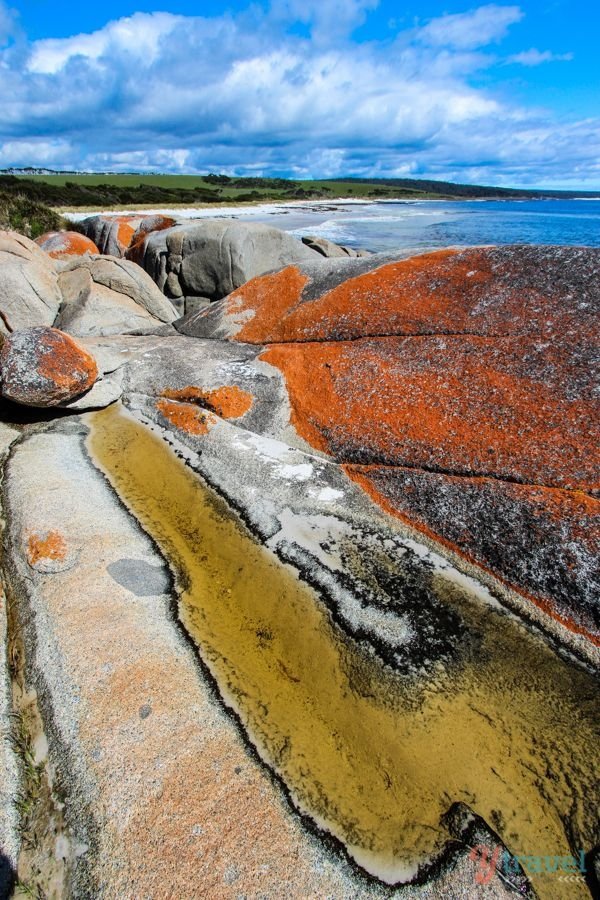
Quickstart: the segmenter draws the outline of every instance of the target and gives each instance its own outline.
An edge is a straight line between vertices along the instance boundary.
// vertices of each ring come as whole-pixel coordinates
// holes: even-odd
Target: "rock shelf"
[[[600,644],[597,566],[600,550],[597,365],[600,251],[583,248],[451,248],[435,253],[356,257],[328,243],[302,242],[272,229],[223,221],[183,224],[165,217],[100,217],[83,225],[88,236],[46,235],[39,246],[16,234],[0,234],[0,452],[4,522],[0,614],[0,896],[14,890],[54,898],[390,898],[582,898],[597,892]]]

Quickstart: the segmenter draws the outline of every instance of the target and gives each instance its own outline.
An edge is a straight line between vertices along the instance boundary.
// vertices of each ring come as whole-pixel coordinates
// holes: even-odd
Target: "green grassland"
[[[233,204],[273,201],[286,202],[294,200],[335,200],[341,198],[374,199],[457,199],[560,197],[581,196],[581,192],[553,192],[527,191],[414,179],[362,179],[296,180],[256,177],[241,178],[210,174],[206,176],[146,174],[86,174],[65,172],[46,174],[37,174],[26,171],[15,174],[0,174],[0,193],[59,209],[115,209],[126,207]]]

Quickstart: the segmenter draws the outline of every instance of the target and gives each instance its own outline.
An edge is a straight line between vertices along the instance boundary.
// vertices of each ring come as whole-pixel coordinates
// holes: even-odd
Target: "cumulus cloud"
[[[132,61],[143,61],[144,67],[155,62],[164,45],[164,41],[175,28],[185,22],[185,18],[164,13],[138,14],[112,22],[102,29],[90,34],[80,34],[64,39],[46,39],[35,42],[26,68],[32,73],[54,74],[58,72],[70,61],[80,57],[88,61],[110,60],[111,57],[126,55],[131,57]]]
[[[342,5],[306,0],[277,0],[268,8],[252,7],[236,16],[195,17],[139,13],[110,23],[94,33],[36,42],[0,51],[0,91],[4,100],[0,127],[0,164],[107,170],[221,171],[231,174],[289,174],[298,177],[344,175],[418,175],[506,184],[566,178],[565,169],[593,173],[599,154],[597,127],[588,123],[553,123],[542,112],[509,106],[503,98],[470,83],[473,71],[496,64],[495,54],[486,51],[521,14],[517,7],[485,6],[461,16],[444,16],[385,43],[354,44],[348,37],[376,0],[348,0]],[[302,36],[292,25],[298,21],[320,35],[319,40]],[[339,29],[325,27],[332,10],[338,9]]]
[[[556,54],[549,51],[541,51],[533,48],[508,57],[507,62],[519,64],[528,67],[534,67],[547,62],[566,61],[570,61],[574,58],[572,53]]]

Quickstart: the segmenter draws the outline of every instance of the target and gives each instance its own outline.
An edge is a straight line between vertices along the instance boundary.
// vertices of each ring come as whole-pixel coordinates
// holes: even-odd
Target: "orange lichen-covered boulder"
[[[385,509],[497,579],[563,625],[596,644],[600,639],[600,615],[597,562],[600,546],[600,407],[594,391],[598,363],[600,287],[600,249],[557,247],[484,247],[445,250],[399,259],[382,256],[359,260],[331,260],[320,267],[301,264],[255,278],[212,307],[177,326],[186,333],[265,346],[260,358],[283,375],[290,401],[291,421],[300,437],[335,459]]]
[[[598,251],[586,248],[536,247],[479,247],[462,250],[440,250],[398,260],[382,254],[360,259],[323,260],[320,264],[301,263],[249,280],[217,305],[187,321],[181,330],[198,337],[234,337],[239,341],[259,344],[272,343],[352,340],[372,336],[446,334],[497,337],[521,334],[542,336],[583,334],[597,326],[595,305],[598,301]]]
[[[127,258],[139,265],[143,265],[146,238],[152,233],[165,230],[176,225],[177,221],[171,217],[159,214],[144,217],[143,218],[131,239],[129,247],[126,253]]]
[[[130,245],[134,235],[143,218],[142,216],[120,215],[97,215],[85,219],[79,224],[83,232],[98,248],[100,254],[118,257],[123,257]]]
[[[66,231],[64,232],[50,232],[43,235],[36,239],[36,243],[52,258],[60,259],[72,256],[81,256],[85,254],[98,254],[99,250],[95,243],[84,235],[77,232]]]
[[[177,221],[171,217],[158,214],[146,216],[134,215],[111,215],[107,214],[89,217],[81,222],[81,227],[85,235],[96,244],[101,254],[119,257],[127,257],[140,265],[143,258],[146,238],[154,232],[164,230],[175,226]]]
[[[5,340],[0,356],[1,393],[5,398],[24,405],[38,407],[51,407],[66,403],[89,390],[97,379],[98,371],[94,358],[68,335],[54,328],[34,327],[15,332]]]

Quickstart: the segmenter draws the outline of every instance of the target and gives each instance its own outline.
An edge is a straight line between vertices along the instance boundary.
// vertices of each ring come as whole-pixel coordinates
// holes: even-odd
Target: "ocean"
[[[338,243],[375,252],[392,251],[396,249],[431,249],[449,246],[522,243],[600,246],[600,200],[575,199],[570,200],[392,201],[361,202],[354,200],[326,201],[301,201],[285,204],[260,204],[255,206],[144,210],[143,215],[160,212],[182,219],[221,217],[264,222],[298,236],[311,235],[321,236]],[[92,212],[70,214],[73,220],[83,219]]]
[[[600,246],[600,200],[530,200],[524,201],[405,201],[352,204],[333,204],[322,207],[310,206],[273,210],[271,214],[253,216],[299,236],[310,234],[321,236],[338,243],[375,252],[407,248],[430,249],[457,245],[525,243]]]

